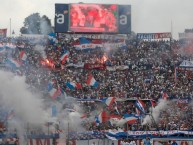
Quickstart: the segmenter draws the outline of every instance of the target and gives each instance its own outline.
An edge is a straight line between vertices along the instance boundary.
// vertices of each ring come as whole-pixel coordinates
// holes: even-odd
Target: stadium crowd
[[[5,67],[2,69],[13,71],[17,74],[26,76],[26,82],[31,85],[32,88],[38,88],[47,96],[49,95],[47,88],[47,83],[52,82],[55,89],[61,89],[66,95],[74,97],[78,99],[88,99],[86,100],[102,99],[108,97],[114,97],[118,100],[125,100],[123,101],[118,101],[111,106],[105,108],[108,113],[121,116],[126,113],[132,114],[136,114],[136,108],[132,100],[133,99],[145,99],[146,109],[147,113],[152,105],[149,100],[153,100],[156,102],[163,97],[163,92],[167,93],[167,99],[170,100],[170,107],[161,112],[161,116],[157,125],[160,130],[192,130],[192,107],[189,103],[193,96],[193,78],[191,75],[190,70],[175,70],[183,60],[191,60],[193,55],[183,55],[179,53],[184,46],[184,44],[174,40],[170,42],[161,40],[157,41],[139,41],[135,39],[127,39],[125,48],[97,48],[92,50],[84,51],[75,49],[73,44],[77,41],[73,38],[68,39],[64,37],[58,39],[58,43],[51,43],[44,40],[39,42],[34,38],[25,38],[20,37],[11,39],[5,38],[1,39],[0,42],[2,45],[11,41],[17,46],[8,50],[4,53],[0,55],[1,64],[3,67],[9,57],[11,57],[21,62],[20,52],[25,52],[27,59],[24,65],[17,70],[11,67]],[[157,129],[155,124],[141,125],[142,120],[139,119],[136,123],[127,125],[125,128],[128,130],[155,130]],[[97,125],[92,122],[86,121],[82,124],[89,130],[103,130],[117,128],[117,126],[104,123]],[[100,110],[100,103],[84,102],[85,113],[89,114],[96,109]],[[90,73],[99,85],[97,87],[89,86],[86,82]],[[85,64],[97,64],[104,66],[101,68],[95,68],[89,69],[82,67]],[[69,88],[66,84],[70,82],[77,84],[81,84],[80,87],[74,88]],[[61,61],[60,56],[67,51],[68,53],[68,57],[65,61]]]

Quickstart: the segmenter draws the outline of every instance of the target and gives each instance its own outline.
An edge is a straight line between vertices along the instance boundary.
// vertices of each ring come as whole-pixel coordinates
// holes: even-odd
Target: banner
[[[7,37],[7,29],[0,29],[0,37]]]
[[[56,33],[61,32],[59,33],[68,32],[69,20],[69,5],[67,4],[55,4],[55,31]]]
[[[58,33],[105,33],[110,34],[108,33],[119,34],[130,34],[131,30],[131,6],[129,5],[106,4],[79,4],[72,3],[74,4],[55,4],[55,32]]]
[[[131,5],[119,5],[119,34],[127,34],[131,33]]]
[[[76,50],[91,50],[97,48],[121,48],[126,47],[125,39],[119,39],[111,41],[110,40],[96,39],[91,39],[83,37],[81,37],[74,42],[73,43],[72,45],[74,46]]]
[[[84,69],[94,69],[105,70],[106,69],[106,65],[104,64],[96,64],[98,63],[94,64],[85,63],[84,65]]]
[[[137,33],[137,39],[160,39],[167,38],[171,38],[172,36],[170,32],[165,32],[167,33]]]
[[[108,136],[113,137],[115,137],[117,139],[123,138],[127,137],[127,136],[131,138],[136,137],[141,138],[139,137],[144,138],[147,136],[151,137],[152,138],[161,137],[159,136],[163,137],[182,135],[182,134],[184,135],[188,135],[193,136],[193,131],[182,131],[178,130],[164,131],[130,131],[126,132],[115,130],[108,130],[110,131],[106,132]]]
[[[59,33],[58,36],[60,38],[69,38],[67,39],[73,38],[78,39],[82,37],[88,38],[91,39],[99,39],[112,40],[123,39],[127,39],[127,36],[125,35],[121,35],[115,34],[117,35],[113,34],[115,35],[105,34],[65,34]]]

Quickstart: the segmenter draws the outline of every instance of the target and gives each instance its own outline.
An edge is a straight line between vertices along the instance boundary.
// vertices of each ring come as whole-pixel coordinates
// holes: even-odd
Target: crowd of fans
[[[52,43],[42,40],[38,42],[35,38],[25,38],[19,37],[17,38],[4,38],[0,40],[0,43],[3,44],[13,42],[17,47],[10,49],[5,53],[0,55],[1,64],[4,69],[12,71],[20,75],[26,75],[26,82],[31,85],[32,88],[37,88],[43,92],[48,97],[47,85],[49,82],[53,82],[56,89],[61,89],[67,95],[79,99],[88,99],[86,100],[102,99],[108,97],[114,97],[120,100],[122,99],[127,101],[119,101],[111,107],[105,107],[108,113],[122,116],[125,113],[134,114],[136,113],[135,104],[129,99],[145,99],[147,113],[151,105],[150,100],[154,100],[156,102],[163,96],[163,92],[167,93],[168,97],[167,100],[175,100],[170,102],[170,107],[161,112],[161,116],[157,125],[160,130],[179,130],[183,129],[190,130],[192,129],[192,107],[188,104],[193,96],[193,78],[191,75],[191,70],[181,69],[176,69],[183,60],[191,60],[193,55],[182,55],[180,50],[187,46],[178,41],[165,41],[161,40],[157,41],[139,41],[135,39],[126,39],[126,47],[122,48],[98,48],[87,51],[76,50],[73,45],[76,40],[72,38],[59,38],[57,43]],[[10,57],[21,61],[20,54],[23,50],[27,56],[27,60],[18,72],[9,67],[4,67],[8,58]],[[108,122],[97,125],[94,123],[87,122],[83,125],[89,130],[102,130],[116,128],[117,126],[106,123]],[[139,119],[136,123],[125,127],[128,130],[148,130],[157,129],[155,124],[145,125],[141,124],[142,120]],[[84,102],[85,113],[90,114],[93,110],[98,109],[100,110],[100,103],[94,102],[95,103]],[[87,63],[88,64],[103,64],[106,69],[84,69],[84,67],[73,67],[76,66],[81,66]],[[98,87],[88,86],[86,82],[90,73],[91,73],[99,85]],[[68,82],[72,82],[81,84],[80,88],[71,89],[65,84]],[[69,51],[68,60],[61,62],[60,57],[65,51]],[[106,68],[111,68],[115,66],[124,66],[124,69],[111,70]],[[179,102],[179,100],[189,100],[186,102]],[[179,112],[184,112],[183,117]],[[117,106],[115,111],[115,105]]]

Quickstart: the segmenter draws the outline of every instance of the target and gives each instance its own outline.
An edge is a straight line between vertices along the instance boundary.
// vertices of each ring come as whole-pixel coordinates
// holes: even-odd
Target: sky
[[[41,16],[44,15],[48,16],[51,20],[53,26],[54,25],[55,3],[77,3],[81,2],[86,3],[91,3],[114,4],[122,4],[131,5],[132,9],[131,13],[132,17],[132,24],[131,29],[136,33],[145,33],[168,32],[172,32],[174,39],[178,39],[178,32],[184,32],[184,29],[193,29],[193,0],[96,0],[98,1],[90,0],[0,0],[0,29],[4,28],[8,28],[8,37],[10,33],[10,19],[11,21],[11,29],[14,30],[16,36],[20,34],[19,30],[23,25],[24,19],[31,14],[38,12]]]

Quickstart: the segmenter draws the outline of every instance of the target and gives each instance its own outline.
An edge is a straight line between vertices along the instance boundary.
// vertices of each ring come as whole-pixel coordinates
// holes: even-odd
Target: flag
[[[53,87],[54,82],[50,81],[47,86],[47,90],[50,91]]]
[[[117,107],[117,104],[114,108],[118,114],[120,114]]]
[[[68,82],[67,81],[66,85],[69,89],[74,90],[76,88],[77,89],[81,89],[82,87],[82,85],[80,83]]]
[[[180,104],[188,104],[189,100],[187,99],[178,99],[177,103]]]
[[[118,115],[112,115],[112,114],[108,116],[109,121],[111,125],[116,124],[122,119],[122,117]]]
[[[145,108],[144,110],[145,106],[145,105],[143,101],[141,100],[136,100],[135,105],[142,113],[145,113]]]
[[[67,51],[63,51],[65,52],[61,55],[60,60],[63,62],[65,62],[67,59],[69,55],[69,51],[65,50]]]
[[[168,100],[169,97],[167,93],[165,92],[163,92],[162,97],[162,99],[167,100]]]
[[[49,33],[48,36],[49,43],[52,44],[58,43],[57,37],[55,33]]]
[[[96,88],[97,88],[99,84],[98,83],[92,75],[93,74],[89,74],[88,78],[86,82],[86,83],[88,86],[92,86]]]
[[[51,87],[50,89],[49,87],[48,93],[49,91],[49,96],[50,94],[51,98],[55,100],[55,99],[59,97],[62,93],[60,89],[57,89],[53,87]]]
[[[24,61],[28,60],[27,59],[27,56],[25,52],[23,51],[21,51],[19,57],[20,55],[20,59]]]
[[[102,99],[102,102],[106,104],[108,106],[110,106],[115,102],[116,98],[114,97],[108,97],[104,99]]]
[[[128,124],[134,124],[137,120],[139,117],[132,114],[124,114],[123,118],[127,121]]]
[[[102,123],[107,121],[108,119],[108,117],[106,111],[103,111],[95,118],[96,120],[95,119],[96,123]]]
[[[9,58],[6,62],[7,66],[13,68],[11,69],[16,69],[20,67],[21,67],[22,63],[15,59],[10,58],[10,60]]]
[[[136,116],[139,116],[140,118],[141,114],[140,110],[136,107],[135,109],[136,111]]]

